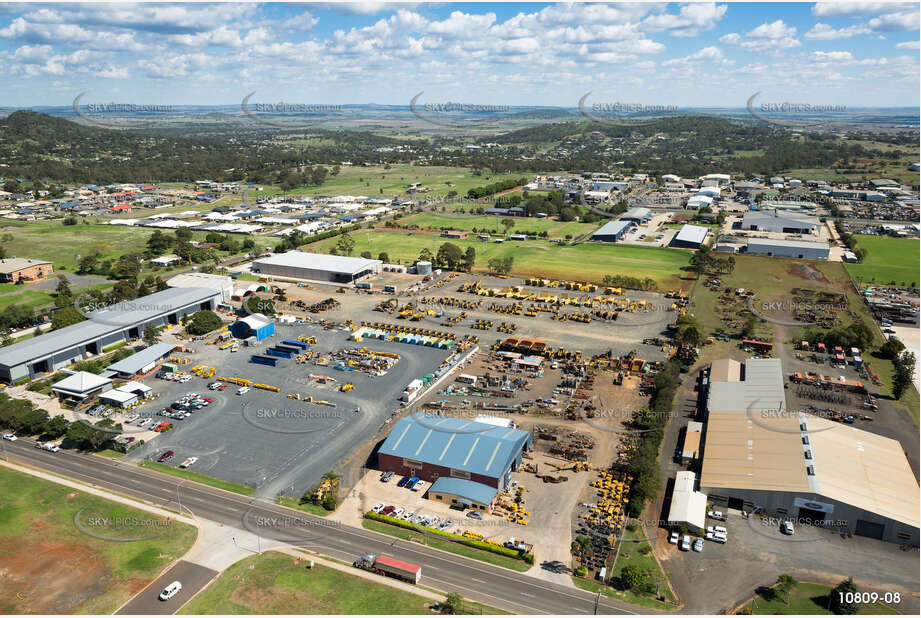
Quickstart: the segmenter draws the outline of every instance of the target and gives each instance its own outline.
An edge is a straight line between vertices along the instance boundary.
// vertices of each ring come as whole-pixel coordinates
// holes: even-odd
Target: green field
[[[740,613],[749,613],[761,615],[829,615],[833,613],[827,609],[827,596],[832,591],[830,587],[817,584],[800,582],[789,594],[789,600],[785,603],[781,598],[775,598],[771,592],[765,591],[756,596],[753,602],[746,604]],[[858,613],[862,615],[899,615],[898,611],[881,603],[873,604],[860,604]]]
[[[183,555],[195,541],[197,532],[194,527],[172,521],[60,485],[0,467],[0,559],[0,612],[7,614],[109,614],[154,580],[163,568]]]
[[[500,223],[504,217],[486,216],[445,216],[425,213],[412,215],[399,219],[399,225],[417,225],[422,229],[469,231],[475,228],[479,230],[489,229],[492,233],[506,235],[506,228]],[[546,231],[550,238],[562,238],[568,235],[574,237],[591,232],[598,228],[601,224],[581,223],[575,221],[563,222],[552,219],[522,218],[511,217],[515,224],[508,229],[508,233],[521,233],[533,235]]]
[[[674,288],[681,285],[679,278],[683,273],[680,268],[687,265],[692,254],[685,250],[605,243],[585,243],[574,246],[563,246],[543,240],[515,241],[500,243],[471,240],[450,240],[463,249],[472,246],[477,252],[476,269],[488,271],[488,259],[514,256],[513,275],[601,282],[604,274],[648,277],[656,281],[661,288]],[[376,230],[369,233],[363,231],[352,234],[355,244],[354,255],[367,250],[375,257],[381,252],[387,252],[390,259],[410,262],[416,260],[424,247],[435,253],[445,240],[436,234],[414,234]],[[311,251],[325,253],[336,244],[338,238],[330,238],[308,246]]]
[[[855,235],[858,248],[867,249],[867,258],[860,264],[845,264],[845,267],[855,281],[887,285],[893,283],[899,286],[917,286],[921,264],[919,257],[919,240],[867,235]]]
[[[521,572],[529,570],[532,566],[518,559],[501,555],[445,539],[436,538],[432,535],[425,535],[419,532],[381,522],[363,519],[361,524],[364,528],[406,540],[414,539],[423,540],[427,546]]]
[[[367,614],[429,614],[428,606],[433,602],[424,597],[322,565],[315,565],[313,569],[307,569],[305,560],[286,554],[270,551],[261,555],[249,557],[233,565],[206,589],[180,610],[179,614],[318,614],[323,615],[342,614],[346,615]],[[466,603],[463,613],[497,613],[495,609]]]

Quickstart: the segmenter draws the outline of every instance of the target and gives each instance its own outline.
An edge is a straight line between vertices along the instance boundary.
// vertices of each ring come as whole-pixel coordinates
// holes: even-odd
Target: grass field
[[[174,522],[60,485],[0,467],[0,562],[0,611],[4,614],[109,614],[152,581],[166,565],[184,554],[193,543],[197,533],[194,527]],[[106,539],[136,539],[144,539],[124,542]]]
[[[447,229],[462,231],[469,231],[475,228],[479,230],[488,229],[495,233],[504,235],[506,231],[501,222],[504,217],[484,216],[463,216],[453,217],[425,213],[412,215],[400,219],[399,224],[404,225],[417,225],[421,228],[438,230]],[[508,231],[512,233],[522,233],[533,235],[546,231],[550,238],[563,238],[567,234],[574,237],[591,232],[598,228],[601,224],[581,223],[575,221],[563,222],[551,219],[523,218],[511,217],[514,224]]]
[[[190,480],[217,488],[244,495],[252,495],[257,489],[244,486],[183,469],[152,461],[143,461],[138,465],[169,475]]]
[[[517,275],[600,282],[605,274],[650,277],[665,289],[678,287],[682,283],[678,278],[685,273],[679,269],[689,263],[691,253],[684,250],[604,243],[586,243],[573,246],[561,246],[544,240],[498,243],[473,240],[451,240],[463,250],[472,245],[477,253],[476,268],[484,271],[488,269],[488,259],[514,256],[513,274]],[[408,262],[417,259],[422,249],[427,248],[434,253],[445,240],[436,234],[411,234],[376,230],[369,233],[361,232],[352,234],[355,244],[354,255],[367,250],[375,257],[381,252],[387,252],[390,259]],[[308,250],[324,254],[336,244],[338,238],[330,238],[308,246]]]
[[[856,281],[887,285],[893,283],[899,286],[916,286],[919,279],[919,269],[921,265],[919,258],[919,240],[867,235],[856,235],[857,247],[867,249],[867,258],[860,264],[844,264],[847,270]]]
[[[829,615],[833,613],[827,609],[827,596],[832,591],[830,587],[817,584],[800,582],[790,593],[788,603],[779,598],[774,598],[771,592],[765,591],[761,593],[751,602],[744,606],[742,613],[749,613],[761,615]],[[860,604],[858,613],[862,615],[899,615],[898,611],[881,603],[873,604]]]
[[[277,497],[275,502],[277,504],[323,517],[329,515],[332,511],[327,511],[323,506],[314,504],[309,502],[301,503],[298,499],[282,496]]]
[[[411,530],[375,521],[364,519],[361,525],[367,529],[393,536],[406,540],[413,539],[424,539],[426,545],[431,547],[521,572],[529,570],[531,566],[520,560],[486,551],[451,541],[440,539]]]
[[[280,552],[267,552],[243,560],[233,565],[206,589],[180,610],[180,614],[300,614],[306,613],[323,615],[342,614],[348,615],[365,614],[428,614],[428,607],[432,602],[424,597],[392,587],[384,583],[379,584],[323,565],[316,565],[308,571],[305,561]],[[494,609],[473,604],[465,604],[464,613],[497,613]]]

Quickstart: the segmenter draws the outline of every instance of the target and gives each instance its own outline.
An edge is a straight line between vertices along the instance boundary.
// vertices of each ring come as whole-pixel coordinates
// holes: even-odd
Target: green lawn
[[[438,230],[447,229],[462,231],[469,231],[475,228],[479,230],[488,229],[495,234],[506,235],[506,230],[500,222],[506,217],[484,216],[446,216],[424,213],[401,218],[398,222],[402,225],[417,225],[421,228]],[[550,238],[561,238],[568,234],[574,237],[591,232],[598,228],[601,224],[581,223],[575,221],[563,222],[548,218],[542,219],[532,218],[510,217],[514,224],[507,232],[512,233],[524,233],[534,236],[546,230]]]
[[[110,614],[155,579],[163,568],[183,555],[194,543],[197,533],[194,527],[166,519],[64,486],[0,467],[0,570],[5,574],[0,580],[0,611],[4,614]]]
[[[741,613],[750,613],[762,615],[829,615],[833,613],[827,609],[827,597],[832,588],[823,585],[800,582],[790,594],[788,604],[779,598],[773,598],[772,594],[766,591],[761,593],[751,602],[745,605]],[[898,611],[881,603],[860,605],[858,614],[869,615],[899,615]]]
[[[427,546],[453,553],[517,571],[523,572],[528,570],[532,567],[521,560],[504,556],[447,540],[436,538],[431,535],[425,535],[419,532],[371,520],[364,519],[361,525],[367,529],[393,536],[406,540],[413,539],[422,539]]]
[[[187,470],[152,461],[144,461],[139,464],[142,467],[148,468],[173,476],[186,479],[203,484],[244,495],[252,495],[257,489],[214,478]]]
[[[428,606],[433,602],[426,598],[382,583],[378,583],[322,565],[315,565],[313,569],[306,569],[306,559],[298,560],[293,556],[276,552],[267,552],[261,555],[249,557],[233,565],[206,589],[180,610],[180,614],[292,614],[305,613],[325,615],[388,614],[428,614]],[[494,609],[471,604],[464,613],[475,610],[494,614]]]
[[[513,275],[601,282],[604,274],[650,277],[664,289],[680,287],[679,277],[684,273],[679,269],[688,264],[692,254],[685,250],[606,243],[585,243],[574,246],[561,246],[545,240],[513,241],[501,243],[473,240],[450,240],[464,250],[473,246],[477,253],[476,268],[485,271],[491,258],[514,256]],[[380,252],[387,252],[390,260],[415,261],[424,247],[435,253],[445,240],[434,234],[413,234],[376,230],[370,233],[362,232],[353,233],[355,256],[366,250],[376,257]],[[334,237],[309,245],[309,250],[320,253],[328,252],[339,240]]]
[[[309,502],[302,503],[297,499],[282,496],[276,497],[276,504],[277,504],[319,516],[324,517],[330,514],[332,512],[326,510],[323,506],[314,504]]]
[[[846,264],[845,268],[856,281],[887,285],[891,283],[901,286],[916,286],[919,279],[919,269],[921,265],[919,258],[919,240],[867,235],[856,235],[857,247],[867,249],[867,258],[861,264]]]

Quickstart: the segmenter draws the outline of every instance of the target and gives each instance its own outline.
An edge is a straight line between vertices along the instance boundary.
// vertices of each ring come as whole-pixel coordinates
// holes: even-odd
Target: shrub
[[[576,576],[581,577],[585,577],[587,574],[587,568],[584,566],[580,566],[576,568],[574,572]]]

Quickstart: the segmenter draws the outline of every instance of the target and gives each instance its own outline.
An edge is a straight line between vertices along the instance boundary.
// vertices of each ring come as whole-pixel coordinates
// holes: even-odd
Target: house
[[[30,259],[28,258],[11,258],[7,259],[0,259],[0,283],[21,283],[42,280],[53,274],[53,266],[51,262]]]

